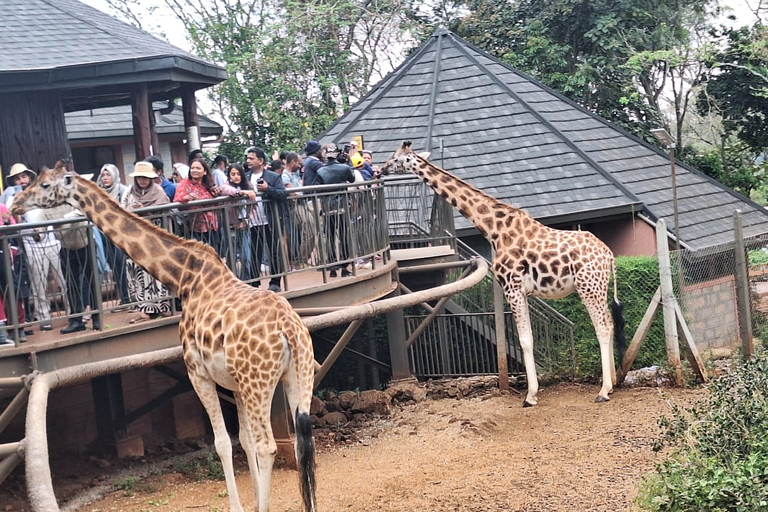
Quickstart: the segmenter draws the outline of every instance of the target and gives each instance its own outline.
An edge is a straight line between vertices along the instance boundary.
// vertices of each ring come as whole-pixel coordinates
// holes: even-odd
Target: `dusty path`
[[[652,469],[656,456],[650,447],[659,430],[655,420],[668,411],[665,399],[687,404],[703,391],[643,389],[618,390],[610,403],[593,404],[598,386],[559,385],[542,390],[538,407],[523,409],[518,395],[479,399],[426,401],[406,408],[366,429],[354,445],[318,448],[318,502],[320,511],[392,511],[476,512],[495,511],[548,512],[629,511],[641,476]],[[126,497],[120,491],[80,510],[137,512],[201,510],[228,511],[224,482],[189,483],[171,475],[163,475],[164,483],[158,491]],[[271,510],[279,512],[300,511],[296,473],[278,469],[273,478]],[[239,472],[238,483],[245,508],[252,511],[253,498],[247,471]]]

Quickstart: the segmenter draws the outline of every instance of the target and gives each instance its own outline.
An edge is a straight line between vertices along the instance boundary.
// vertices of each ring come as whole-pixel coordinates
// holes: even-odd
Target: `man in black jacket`
[[[266,154],[261,148],[251,147],[246,152],[246,165],[251,172],[250,181],[254,190],[263,193],[264,197],[271,201],[267,205],[258,198],[252,212],[251,243],[253,267],[251,275],[255,277],[260,277],[260,267],[265,255],[268,255],[270,270],[270,274],[278,274],[284,271],[284,258],[281,249],[282,245],[281,226],[287,212],[287,192],[281,176],[265,168]],[[281,291],[280,282],[280,277],[271,277],[268,290],[276,292]],[[260,286],[260,281],[255,281],[254,286]]]
[[[323,197],[323,212],[325,216],[326,239],[329,243],[327,251],[329,262],[335,252],[337,236],[338,240],[339,261],[344,262],[331,269],[330,277],[337,277],[337,270],[341,269],[341,276],[345,277],[352,274],[347,268],[348,263],[344,260],[349,259],[349,231],[348,192],[345,190],[341,193]],[[331,143],[325,146],[324,153],[327,160],[326,165],[317,172],[319,184],[333,184],[354,183],[355,179],[354,173],[349,165],[339,163],[336,159],[339,155],[339,150],[335,144]]]

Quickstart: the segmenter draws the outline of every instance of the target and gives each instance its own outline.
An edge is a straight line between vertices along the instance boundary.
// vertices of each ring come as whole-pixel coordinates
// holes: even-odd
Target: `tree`
[[[679,50],[690,48],[691,23],[700,24],[706,17],[707,0],[662,1],[645,3],[634,0],[521,0],[511,5],[505,0],[470,0],[468,4],[471,14],[457,24],[460,35],[514,67],[529,74],[590,110],[636,134],[649,140],[649,129],[665,123],[662,114],[661,95],[679,64],[691,60]],[[683,93],[684,87],[678,86],[677,93]]]

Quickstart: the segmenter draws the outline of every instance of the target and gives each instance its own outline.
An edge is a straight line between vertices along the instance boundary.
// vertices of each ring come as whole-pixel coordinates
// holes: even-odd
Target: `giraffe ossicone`
[[[549,299],[562,298],[576,291],[586,307],[594,326],[600,347],[602,374],[602,385],[596,402],[608,401],[616,381],[613,345],[610,340],[613,336],[621,363],[625,346],[623,308],[617,297],[616,266],[614,256],[610,249],[592,233],[585,231],[558,230],[541,224],[523,211],[494,198],[428,161],[426,157],[411,150],[411,143],[406,141],[382,167],[383,174],[414,173],[477,227],[494,249],[493,273],[503,289],[515,320],[522,350],[528,386],[524,407],[537,404],[538,382],[533,352],[533,337],[527,300],[528,295]],[[608,310],[608,287],[613,274],[614,291],[610,314]]]
[[[77,208],[134,261],[175,293],[184,302],[179,331],[188,376],[210,419],[215,437],[214,444],[222,463],[232,512],[242,512],[234,475],[231,441],[226,429],[216,388],[217,384],[234,392],[240,427],[240,440],[247,457],[258,510],[268,512],[272,468],[277,449],[270,422],[271,404],[278,382],[282,382],[296,427],[295,445],[303,510],[315,511],[315,450],[309,413],[314,383],[314,357],[311,337],[305,325],[286,299],[272,292],[258,290],[240,281],[223,262],[211,247],[196,241],[182,239],[123,209],[95,184],[68,170],[64,162],[58,162],[54,169],[44,169],[33,183],[15,197],[11,211],[18,213],[35,208],[49,208],[67,203]]]

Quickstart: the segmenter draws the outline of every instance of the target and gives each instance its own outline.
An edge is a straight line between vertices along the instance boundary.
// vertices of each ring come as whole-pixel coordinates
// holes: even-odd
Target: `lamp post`
[[[660,128],[650,130],[651,134],[661,143],[666,146],[669,151],[669,155],[671,167],[671,176],[673,203],[673,212],[675,228],[675,246],[676,252],[680,250],[679,220],[678,213],[678,205],[676,181],[675,154],[675,147],[676,141],[665,129]]]

